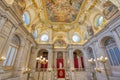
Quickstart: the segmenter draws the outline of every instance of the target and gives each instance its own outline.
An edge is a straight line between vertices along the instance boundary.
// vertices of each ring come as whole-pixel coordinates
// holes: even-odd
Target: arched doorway
[[[82,52],[80,50],[76,50],[73,52],[74,64],[74,68],[79,69],[84,69],[84,60]]]
[[[43,49],[39,51],[37,55],[37,57],[39,57],[40,59],[40,57],[44,58],[48,60],[48,51],[45,49]],[[36,70],[43,69],[44,68],[45,70],[48,66],[48,62],[44,64],[45,63],[40,63],[38,60],[36,63]]]

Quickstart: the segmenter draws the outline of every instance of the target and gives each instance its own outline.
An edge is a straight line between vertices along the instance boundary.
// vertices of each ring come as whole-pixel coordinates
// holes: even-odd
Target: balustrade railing
[[[88,67],[82,68],[83,67],[78,68],[74,68],[72,69],[68,67],[64,68],[66,67],[62,68],[50,68],[52,69],[46,68],[37,68],[35,71],[39,73],[42,73],[38,75],[43,75],[43,71],[44,73],[44,75],[49,75],[48,74],[50,75],[50,80],[57,80],[57,70],[60,69],[64,69],[65,71],[65,79],[67,80],[69,80],[67,79],[72,80],[72,73],[74,73],[78,72],[76,73],[81,72],[90,73],[94,70],[93,69],[92,67]],[[45,79],[47,80],[47,78],[43,78]],[[44,76],[42,76],[44,77],[46,76]],[[74,69],[74,70],[73,71],[73,69]],[[77,76],[76,75],[76,77],[77,77]]]

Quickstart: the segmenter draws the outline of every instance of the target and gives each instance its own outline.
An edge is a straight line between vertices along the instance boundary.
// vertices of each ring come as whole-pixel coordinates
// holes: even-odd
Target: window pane
[[[6,58],[4,62],[3,61],[3,65],[4,67],[7,61],[8,61],[8,57],[9,55],[11,50],[11,46],[10,45],[6,54]]]
[[[103,24],[103,20],[104,20],[102,16],[100,16],[98,20],[98,26],[101,26]]]
[[[16,48],[13,58],[11,65],[13,65],[16,57],[17,51],[17,50]]]
[[[112,57],[107,49],[106,51],[108,55],[109,61],[110,59],[110,64],[113,65],[111,57]]]
[[[13,59],[14,54],[15,52],[15,48],[12,48],[9,58],[7,64],[7,66],[10,66]]]
[[[24,23],[27,25],[29,25],[30,21],[30,16],[28,12],[24,12],[23,17],[22,15]]]
[[[120,64],[120,52],[116,46],[114,49],[116,55],[119,62]]]
[[[48,41],[49,38],[47,34],[43,34],[42,36],[41,34],[40,40],[43,41]]]
[[[104,19],[103,16],[99,15],[96,17],[95,25],[96,27],[100,27],[103,23]]]
[[[112,59],[114,63],[114,65],[118,65],[118,63],[114,54],[113,50],[111,48],[109,51],[112,57]]]
[[[15,45],[15,46],[19,46],[20,41],[19,37],[15,35],[12,39],[11,43]]]
[[[79,42],[80,40],[80,36],[76,34],[74,34],[72,38],[74,42]]]
[[[37,38],[37,30],[34,30],[33,35],[34,38]]]

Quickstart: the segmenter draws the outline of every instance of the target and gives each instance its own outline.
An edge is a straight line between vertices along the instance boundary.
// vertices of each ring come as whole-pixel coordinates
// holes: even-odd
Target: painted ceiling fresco
[[[83,0],[46,0],[42,1],[46,4],[44,4],[46,9],[45,12],[46,10],[48,20],[50,20],[52,22],[61,22],[70,23],[74,21],[75,21],[75,20],[77,17],[80,11],[81,6],[83,2]]]

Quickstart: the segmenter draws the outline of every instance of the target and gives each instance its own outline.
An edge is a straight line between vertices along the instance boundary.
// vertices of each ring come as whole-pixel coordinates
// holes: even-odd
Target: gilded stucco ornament
[[[51,32],[51,34],[56,34],[60,32],[64,32],[65,34],[72,35],[76,32],[77,32],[81,35],[81,39],[83,39],[79,42],[77,43],[84,43],[84,36],[86,41],[86,39],[87,39],[94,34],[93,26],[91,22],[89,22],[91,14],[91,12],[95,9],[98,4],[99,0],[30,0],[28,1],[27,1],[25,10],[28,10],[30,12],[31,22],[28,28],[30,28],[30,32],[31,30],[32,34],[35,28],[37,31],[38,36],[39,36],[43,33],[50,30]],[[52,35],[48,37],[50,37],[54,38],[60,35]],[[40,44],[40,40],[36,38],[36,42],[37,40]],[[89,24],[89,28],[85,25],[88,24]],[[69,41],[71,40],[71,42],[72,42],[71,38]],[[70,32],[73,31],[72,33]],[[33,25],[34,24],[36,25]]]

